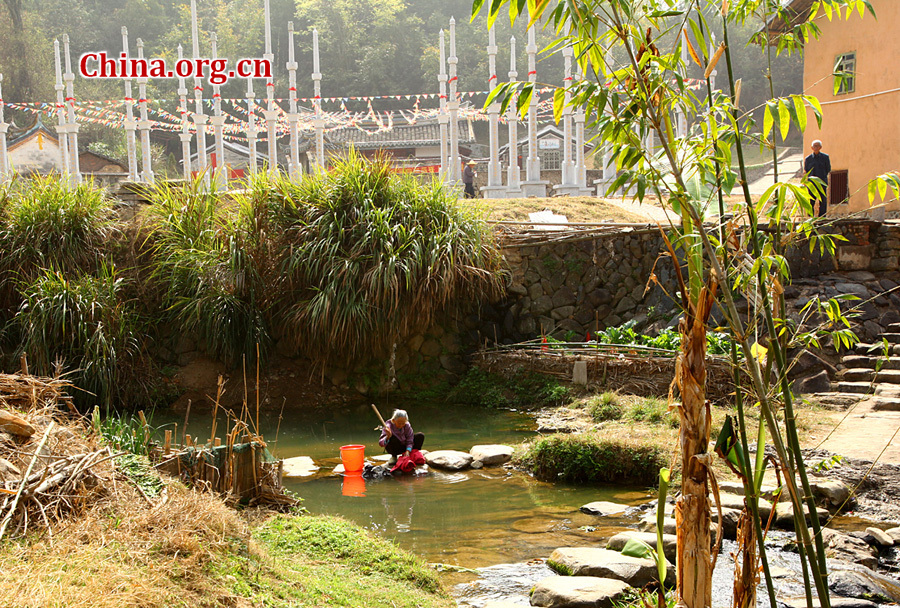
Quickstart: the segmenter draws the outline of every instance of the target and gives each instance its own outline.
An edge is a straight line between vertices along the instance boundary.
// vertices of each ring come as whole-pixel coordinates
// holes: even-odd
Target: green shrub
[[[147,403],[149,392],[148,369],[141,350],[140,337],[144,332],[131,306],[120,298],[123,282],[112,265],[102,264],[97,277],[84,275],[72,279],[57,271],[45,271],[31,284],[23,288],[23,301],[12,322],[16,335],[21,336],[20,352],[26,353],[32,373],[51,376],[58,371],[66,372],[77,388],[74,399],[81,405],[125,403],[136,406]]]
[[[176,329],[175,334],[196,336],[206,344],[208,353],[230,364],[237,364],[245,354],[251,362],[255,359],[257,344],[264,358],[272,342],[268,309],[279,284],[276,275],[264,271],[272,267],[270,251],[260,252],[254,245],[259,236],[249,229],[253,211],[240,206],[230,211],[220,210],[218,196],[203,191],[196,182],[183,190],[161,182],[154,194],[154,204],[150,209],[153,276],[163,291],[166,317]]]
[[[102,189],[96,188],[90,180],[72,188],[62,177],[56,175],[17,180],[0,193],[0,298],[2,306],[13,309],[22,301],[17,288],[31,283],[46,270],[56,270],[68,273],[95,271],[107,254],[111,237],[114,232],[112,204]]]
[[[596,340],[601,344],[645,346],[664,350],[675,351],[681,350],[681,338],[677,328],[669,327],[660,330],[656,336],[650,336],[638,333],[634,329],[636,322],[632,320],[618,326],[608,328],[595,334]],[[728,334],[720,332],[707,332],[707,339],[708,353],[718,355],[729,355],[732,340]]]
[[[537,408],[564,405],[572,400],[572,390],[561,384],[553,378],[539,373],[518,371],[511,378],[488,372],[476,366],[471,366],[463,378],[449,394],[449,399],[458,403],[496,408]]]
[[[522,464],[531,469],[536,478],[546,481],[628,483],[649,485],[655,482],[660,468],[666,465],[666,454],[660,445],[636,443],[626,438],[602,436],[596,433],[576,435],[553,435],[539,439],[529,448],[522,460]]]
[[[605,392],[598,396],[591,398],[587,404],[589,413],[594,421],[600,422],[620,419],[624,414],[624,409],[619,402],[618,397],[615,393],[609,392]]]
[[[630,419],[641,422],[666,425],[673,427],[677,427],[679,423],[676,413],[668,411],[668,405],[666,401],[658,398],[648,397],[639,400],[632,404],[628,410],[627,415]]]
[[[281,184],[282,201],[272,209],[284,240],[279,249],[286,253],[279,270],[290,287],[282,296],[282,324],[289,339],[313,360],[353,361],[386,355],[396,341],[428,328],[437,317],[462,300],[476,300],[500,293],[500,256],[489,227],[471,208],[459,206],[455,195],[436,181],[424,186],[415,177],[394,173],[387,159],[368,160],[354,152],[328,170],[295,184]]]

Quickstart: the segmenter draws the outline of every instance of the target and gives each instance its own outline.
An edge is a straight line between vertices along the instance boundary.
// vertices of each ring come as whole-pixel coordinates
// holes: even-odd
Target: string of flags
[[[340,108],[334,111],[322,111],[326,133],[351,127],[370,135],[392,130],[397,125],[414,125],[421,121],[432,121],[438,118],[439,108],[421,108],[417,99],[412,108],[382,111],[373,109],[370,98],[367,102],[366,111],[352,111],[348,109],[345,101],[339,100]],[[98,124],[118,129],[124,128],[126,119],[124,111],[126,100],[74,101],[75,111],[79,122]],[[179,132],[183,126],[181,114],[183,110],[176,100],[147,100],[150,130]],[[226,123],[222,132],[229,138],[245,140],[250,120],[246,99],[234,98],[221,98]],[[55,103],[39,102],[5,102],[7,107],[37,114],[44,113],[52,114],[60,110]],[[299,131],[314,132],[316,111],[312,108],[302,108],[297,109]],[[488,114],[473,104],[465,104],[458,109],[460,120],[480,121],[489,119]],[[288,100],[279,99],[274,107],[277,112],[276,129],[279,136],[290,133],[288,114],[280,104]],[[264,107],[253,100],[253,122],[258,132],[266,131],[266,123],[262,119]],[[538,104],[539,118],[546,119],[552,118],[552,99],[545,99]],[[195,132],[195,124],[188,120],[189,132]],[[176,104],[174,113],[162,106]],[[203,100],[209,108],[213,106],[213,100]],[[207,124],[206,133],[212,133],[212,127]],[[500,119],[505,122],[505,116]]]

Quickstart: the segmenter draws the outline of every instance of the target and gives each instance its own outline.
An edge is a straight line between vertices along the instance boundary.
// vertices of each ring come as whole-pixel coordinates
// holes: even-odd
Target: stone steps
[[[836,388],[838,392],[862,394],[868,394],[872,393],[874,388],[870,382],[850,381],[841,381],[837,383]]]
[[[884,350],[884,345],[880,342],[875,343],[858,343],[854,348],[855,352],[860,355],[871,355],[878,356],[883,354]],[[896,355],[900,356],[900,344],[889,344],[888,351],[890,355]]]
[[[881,411],[900,412],[900,398],[892,397],[874,396],[871,401],[873,410],[876,411]]]
[[[894,369],[883,369],[877,372],[873,369],[867,368],[853,368],[840,371],[839,376],[842,380],[850,382],[873,382],[892,384],[900,384],[900,370]]]
[[[880,337],[887,340],[891,344],[895,345],[900,343],[900,333],[891,333],[885,332],[880,335]]]
[[[874,370],[878,361],[882,364],[881,370],[900,370],[900,358],[888,358],[864,355],[848,355],[843,357],[841,361],[845,368],[852,369],[858,369],[865,368]]]

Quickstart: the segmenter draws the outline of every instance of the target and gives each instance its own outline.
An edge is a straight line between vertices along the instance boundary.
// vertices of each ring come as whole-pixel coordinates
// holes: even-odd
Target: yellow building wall
[[[878,20],[867,12],[863,18],[856,11],[850,18],[830,21],[823,14],[815,21],[821,30],[821,37],[806,44],[804,60],[804,81],[807,94],[817,97],[823,106],[824,120],[820,131],[811,112],[804,140],[806,155],[814,139],[822,139],[824,152],[831,157],[832,170],[848,170],[850,204],[833,210],[839,213],[863,210],[870,206],[867,188],[870,180],[883,173],[900,170],[900,89],[900,71],[900,0],[871,0]],[[855,92],[834,95],[833,71],[838,55],[856,51],[856,75]],[[900,204],[890,193],[887,206],[888,210],[900,209]]]

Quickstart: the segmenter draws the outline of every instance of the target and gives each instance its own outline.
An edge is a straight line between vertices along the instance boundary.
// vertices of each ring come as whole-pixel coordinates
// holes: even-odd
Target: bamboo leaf
[[[557,88],[554,92],[553,103],[553,112],[554,120],[558,125],[561,120],[565,106],[565,89],[561,88]]]
[[[794,95],[792,96],[797,118],[798,126],[801,132],[805,132],[807,125],[807,110],[803,100],[803,97],[799,95]]]
[[[790,127],[791,122],[790,117],[790,112],[786,103],[783,99],[778,101],[778,106],[780,129],[782,141],[786,140]]]
[[[768,139],[772,131],[774,124],[774,119],[770,105],[766,104],[764,112],[763,133],[763,139]]]

